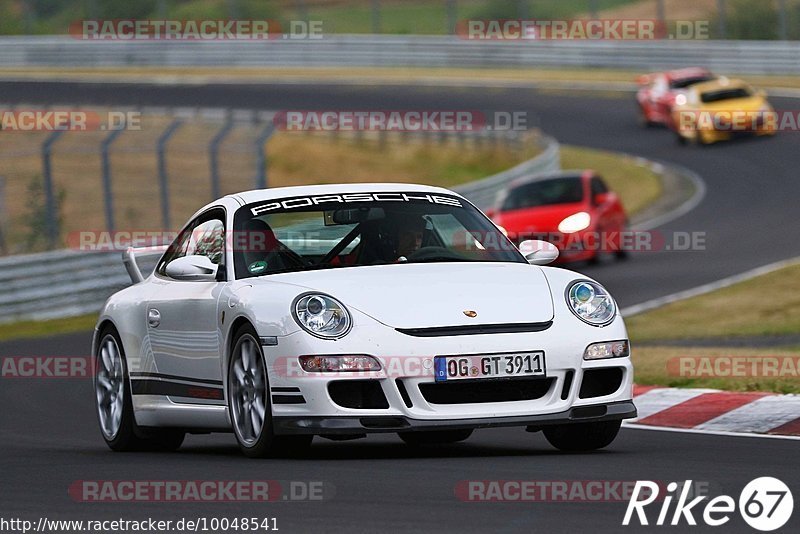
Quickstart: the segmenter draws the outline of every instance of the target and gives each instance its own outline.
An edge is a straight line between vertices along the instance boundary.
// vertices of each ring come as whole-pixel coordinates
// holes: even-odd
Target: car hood
[[[541,268],[523,263],[477,263],[398,264],[347,268],[276,275],[271,276],[272,281],[294,284],[311,291],[320,291],[340,300],[345,306],[359,311],[386,325],[396,328],[414,328],[495,324],[547,322],[553,320],[553,304],[549,286]],[[478,314],[473,319],[465,315],[468,310]]]

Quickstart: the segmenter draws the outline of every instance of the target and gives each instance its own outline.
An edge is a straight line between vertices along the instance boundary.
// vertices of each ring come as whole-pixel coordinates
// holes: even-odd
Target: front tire
[[[404,432],[398,433],[399,437],[407,444],[411,446],[419,446],[439,444],[449,444],[463,441],[469,438],[473,434],[473,429],[460,429],[458,430],[419,431],[415,432]]]
[[[555,426],[548,426],[543,429],[544,434],[549,443],[560,450],[568,452],[582,452],[595,450],[603,448],[611,444],[618,434],[621,424],[621,420],[610,421],[587,423],[579,423]]]
[[[173,451],[178,449],[184,441],[185,433],[175,429],[141,428],[136,424],[129,385],[129,377],[124,350],[117,331],[112,327],[106,327],[101,333],[95,357],[95,367],[94,382],[96,407],[101,433],[106,443],[112,450],[121,452],[140,451]]]
[[[257,458],[286,455],[298,452],[309,446],[313,438],[313,435],[287,436],[275,436],[273,430],[270,393],[266,364],[257,335],[252,326],[246,324],[237,331],[228,367],[228,408],[235,436],[242,452],[248,457]]]

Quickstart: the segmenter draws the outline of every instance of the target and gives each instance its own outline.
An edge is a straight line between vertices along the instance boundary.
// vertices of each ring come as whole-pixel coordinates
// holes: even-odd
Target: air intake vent
[[[552,321],[547,322],[533,323],[518,323],[471,325],[422,328],[398,328],[397,331],[410,336],[419,337],[430,337],[451,336],[472,335],[493,334],[539,332],[546,330],[552,325]]]

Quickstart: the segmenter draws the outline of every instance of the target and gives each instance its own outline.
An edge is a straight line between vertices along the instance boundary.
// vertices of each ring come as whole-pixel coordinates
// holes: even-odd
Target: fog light
[[[319,355],[317,356],[300,356],[299,359],[302,369],[307,372],[346,372],[369,371],[377,371],[381,370],[381,366],[378,360],[371,356],[367,355]]]
[[[593,360],[609,358],[626,357],[630,355],[629,344],[628,340],[621,340],[617,341],[614,341],[590,344],[586,349],[583,356],[585,360]]]

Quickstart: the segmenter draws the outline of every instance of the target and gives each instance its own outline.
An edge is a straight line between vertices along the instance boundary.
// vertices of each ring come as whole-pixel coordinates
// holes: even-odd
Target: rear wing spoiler
[[[169,245],[157,245],[159,246],[139,247],[128,247],[122,254],[123,263],[133,284],[144,282],[144,277],[137,262],[137,257],[151,257],[157,255],[161,255],[168,249]]]

